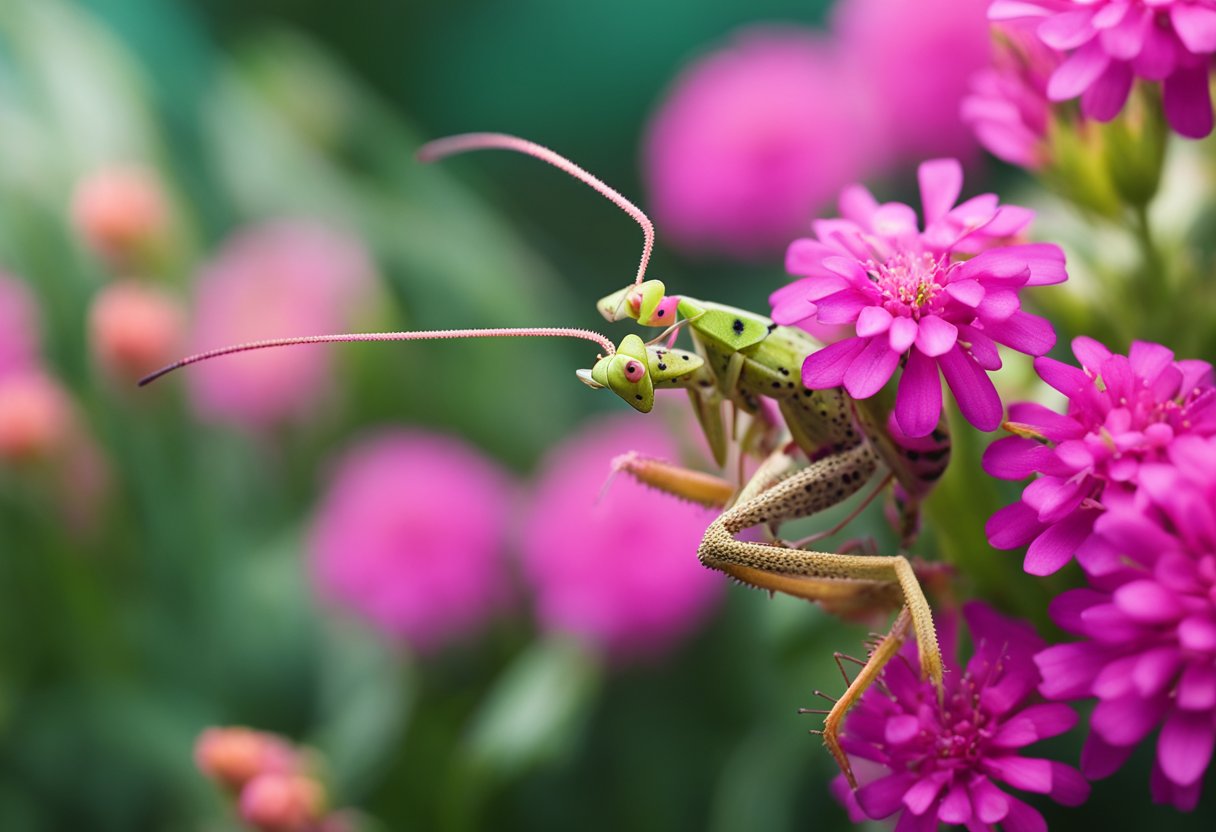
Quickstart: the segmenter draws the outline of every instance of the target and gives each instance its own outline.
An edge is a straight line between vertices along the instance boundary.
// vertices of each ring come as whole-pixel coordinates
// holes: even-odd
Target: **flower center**
[[[882,264],[870,260],[866,265],[870,277],[882,295],[884,308],[893,315],[918,319],[923,314],[939,311],[942,301],[940,297],[949,265],[944,257],[936,257],[930,253],[910,254],[901,252],[890,257]]]

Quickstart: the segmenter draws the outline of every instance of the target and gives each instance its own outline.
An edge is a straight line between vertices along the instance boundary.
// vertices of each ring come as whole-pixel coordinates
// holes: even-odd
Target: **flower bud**
[[[295,767],[296,757],[288,743],[277,736],[243,727],[213,727],[205,730],[197,740],[195,748],[195,762],[200,771],[224,785],[235,790],[240,789],[255,778],[263,775],[287,773]]]
[[[9,375],[0,380],[0,463],[22,463],[48,458],[63,448],[70,436],[72,425],[72,406],[68,395],[59,382],[44,372],[35,370]]]
[[[152,170],[138,166],[111,166],[99,170],[83,178],[77,185],[72,197],[71,208],[72,221],[78,233],[88,246],[103,257],[120,264],[128,263],[146,251],[162,238],[169,224],[169,208],[161,183]]]
[[[325,792],[321,784],[313,778],[296,774],[269,773],[257,776],[246,785],[240,794],[239,809],[241,817],[248,823],[263,832],[300,832],[309,828],[321,818],[325,804]]]
[[[176,358],[180,352],[185,319],[182,305],[170,294],[158,288],[133,281],[124,281],[103,288],[94,299],[89,315],[90,342],[92,350],[102,368],[112,376],[127,380],[136,379]]]

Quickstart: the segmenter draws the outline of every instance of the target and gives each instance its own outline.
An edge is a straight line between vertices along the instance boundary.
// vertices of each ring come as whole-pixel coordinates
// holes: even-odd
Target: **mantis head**
[[[665,285],[660,280],[647,280],[629,286],[603,298],[597,304],[597,308],[605,319],[612,322],[628,317],[636,320],[644,326],[666,327],[676,322],[679,296],[665,296]]]
[[[653,409],[655,385],[666,382],[674,384],[702,367],[704,361],[700,356],[681,350],[671,350],[658,346],[648,346],[634,333],[624,338],[615,353],[600,358],[591,370],[578,370],[578,378],[592,388],[608,388],[637,410],[644,413]]]

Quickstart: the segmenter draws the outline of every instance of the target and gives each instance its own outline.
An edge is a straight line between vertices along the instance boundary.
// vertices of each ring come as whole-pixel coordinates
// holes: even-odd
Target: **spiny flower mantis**
[[[819,552],[802,548],[827,533],[794,544],[737,540],[738,533],[759,525],[774,530],[784,522],[818,513],[855,496],[884,467],[887,472],[865,502],[892,483],[900,516],[901,537],[906,544],[916,533],[918,505],[944,471],[951,450],[944,420],[927,438],[908,441],[888,429],[889,409],[877,399],[854,401],[842,389],[810,390],[801,385],[799,367],[820,346],[804,332],[745,311],[684,296],[667,295],[661,281],[644,279],[654,240],[654,226],[640,209],[587,171],[541,145],[503,134],[479,133],[449,137],[425,145],[417,155],[425,163],[469,150],[502,149],[524,153],[548,162],[594,188],[635,219],[644,231],[643,251],[634,283],[600,300],[597,308],[609,322],[627,318],[664,331],[649,343],[630,333],[616,346],[606,337],[587,330],[561,327],[440,330],[320,335],[265,340],[225,347],[190,356],[144,377],[142,386],[176,369],[228,354],[298,344],[526,336],[562,336],[592,340],[603,349],[593,367],[577,374],[591,388],[608,388],[641,413],[652,410],[656,388],[684,388],[718,465],[725,464],[732,443],[739,456],[763,460],[743,485],[660,461],[625,455],[620,468],[654,488],[723,510],[706,531],[697,553],[702,563],[748,585],[814,601],[833,614],[851,618],[887,609],[902,608],[890,632],[875,644],[857,676],[825,715],[823,740],[850,782],[856,783],[838,737],[843,716],[912,632],[918,644],[921,674],[941,691],[942,663],[931,613],[912,563],[904,557]],[[739,434],[723,415],[723,404],[747,419],[747,429]],[[672,348],[680,329],[688,331],[695,351]]]

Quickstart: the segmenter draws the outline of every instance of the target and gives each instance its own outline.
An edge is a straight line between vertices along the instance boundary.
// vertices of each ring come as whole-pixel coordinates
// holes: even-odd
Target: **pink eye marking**
[[[641,379],[644,374],[643,368],[639,362],[635,361],[630,361],[625,365],[624,372],[627,380],[635,383]]]

